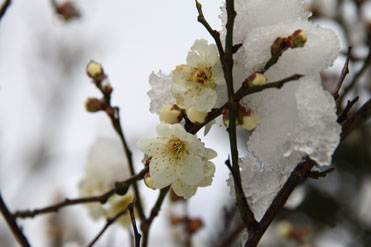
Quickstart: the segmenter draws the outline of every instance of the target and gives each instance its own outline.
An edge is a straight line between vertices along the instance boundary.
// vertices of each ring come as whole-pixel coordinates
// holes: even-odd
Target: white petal
[[[192,83],[186,82],[176,83],[174,82],[171,86],[171,92],[173,96],[176,100],[177,105],[182,108],[185,109],[191,107],[193,103],[193,99],[197,94],[197,89]]]
[[[206,163],[204,167],[204,177],[198,185],[200,187],[205,187],[211,185],[211,183],[212,183],[215,171],[215,165],[211,162],[210,161]]]
[[[198,98],[194,97],[192,106],[196,108],[196,110],[200,111],[201,112],[210,112],[212,108],[213,108],[215,104],[217,99],[217,95],[215,90],[210,88],[204,87],[203,87],[199,93]]]
[[[159,136],[159,137],[163,137],[166,138],[161,140],[163,140],[167,143],[168,140],[172,138],[172,126],[173,125],[162,122],[156,126],[156,131]]]
[[[180,65],[176,67],[176,68],[172,73],[172,79],[174,83],[184,83],[192,81],[192,79],[194,72],[195,72],[194,67],[187,65]]]
[[[160,189],[165,187],[171,184],[176,178],[176,167],[175,160],[170,156],[165,153],[161,156],[153,156],[150,163],[149,167],[149,171],[152,178],[154,182],[153,186]]]
[[[204,162],[201,157],[195,156],[190,156],[192,155],[188,156],[182,160],[177,163],[177,174],[178,176],[184,184],[189,185],[195,185],[199,184],[204,175]]]
[[[154,155],[160,150],[162,150],[167,142],[168,141],[157,137],[149,137],[139,140],[136,144],[136,145],[141,151],[149,156],[153,156]]]
[[[178,179],[172,184],[172,188],[173,188],[175,193],[179,196],[186,198],[184,199],[188,199],[191,197],[195,194],[197,190],[197,186],[187,185],[183,184],[180,179]]]
[[[206,67],[210,67],[214,65],[218,62],[219,58],[218,57],[218,52],[216,48],[215,44],[208,44],[208,41],[204,39],[199,39],[201,40],[196,40],[191,48],[191,52],[190,50],[187,57],[187,64],[196,67],[202,66]]]
[[[224,85],[226,84],[224,76],[224,71],[223,73],[222,67],[220,61],[218,61],[212,68],[212,78],[214,83],[218,85]]]
[[[213,158],[217,157],[217,155],[216,151],[215,151],[212,149],[206,148],[206,154],[205,158],[209,160],[209,159],[213,159]]]

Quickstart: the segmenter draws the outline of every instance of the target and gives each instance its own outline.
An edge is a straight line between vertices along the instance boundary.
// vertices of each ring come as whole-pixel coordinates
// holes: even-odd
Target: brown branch
[[[258,243],[265,232],[277,214],[284,205],[292,192],[296,187],[298,185],[304,181],[311,173],[311,170],[315,165],[317,163],[307,157],[303,162],[298,165],[292,173],[284,185],[278,193],[265,213],[263,217],[259,223],[256,228],[250,229],[248,227],[248,239],[246,243],[245,242],[245,247],[255,247]]]
[[[92,78],[97,88],[102,94],[106,105],[105,105],[104,109],[111,121],[113,127],[115,131],[118,135],[122,143],[125,154],[127,158],[130,172],[132,176],[136,174],[133,161],[132,154],[131,150],[130,150],[125,138],[121,124],[120,116],[119,111],[119,107],[112,106],[111,101],[111,97],[112,89],[109,85],[108,89],[103,85],[102,81],[108,77],[103,71],[102,67],[102,74],[98,77],[94,78],[93,76]],[[145,216],[137,183],[134,180],[133,187],[136,200],[136,207],[138,211],[139,216],[141,220],[145,219]]]
[[[237,92],[236,92],[234,97],[236,101],[242,100],[241,99],[245,96],[260,92],[267,89],[271,88],[275,88],[279,89],[285,84],[299,79],[304,75],[297,74],[295,74],[291,76],[278,81],[273,82],[260,86],[253,87],[249,88],[247,88],[243,85],[241,86]],[[226,102],[222,107],[215,109],[211,112],[208,115],[204,123],[195,125],[194,126],[190,128],[189,133],[195,134],[196,133],[203,127],[208,123],[216,118],[222,114],[222,110],[227,107],[228,107],[228,102]]]
[[[142,244],[143,247],[145,247],[148,245],[149,235],[149,231],[152,223],[154,219],[158,214],[161,208],[163,202],[170,188],[170,186],[169,186],[160,190],[160,193],[156,202],[151,211],[149,218],[148,218],[141,223],[141,228],[140,226],[143,235]]]
[[[368,49],[369,51],[367,56],[361,68],[354,76],[352,80],[348,86],[344,88],[343,93],[338,97],[338,101],[340,105],[343,101],[348,92],[353,88],[364,73],[369,67],[371,62],[371,40],[368,45]]]
[[[220,56],[220,60],[223,61],[224,59],[224,51],[222,43],[220,37],[220,33],[212,28],[204,17],[202,9],[202,5],[196,0],[195,0],[198,13],[199,14],[197,19],[206,29],[213,38],[216,43],[217,48]]]
[[[235,183],[236,190],[240,191],[238,192],[245,198],[242,198],[242,207],[245,208],[249,208],[249,206],[247,202],[247,200],[244,194],[242,185],[241,180],[235,172],[230,162],[230,161],[229,157],[225,162],[226,165],[230,171],[232,175],[234,183]],[[247,210],[245,213],[246,220],[245,224],[246,226],[246,223],[249,228],[252,227],[252,228],[256,227],[257,223],[258,223],[256,220],[254,215],[251,210]]]
[[[361,123],[369,118],[371,114],[371,97],[363,106],[346,121],[342,124],[342,131],[341,138],[342,140],[356,127]]]
[[[147,172],[149,168],[145,167],[141,172],[136,175],[131,177],[124,181],[115,183],[115,188],[112,189],[101,195],[88,197],[84,197],[75,199],[68,199],[68,198],[63,201],[53,205],[38,209],[31,210],[17,211],[13,214],[13,217],[25,218],[32,217],[42,214],[57,212],[62,208],[75,205],[87,203],[99,203],[103,204],[107,202],[108,199],[116,193],[120,195],[125,194],[131,184],[138,180],[142,179]]]
[[[353,106],[359,99],[358,95],[356,98],[351,101],[348,100],[346,107],[340,115],[337,120],[338,123],[342,123],[344,121],[348,119],[348,116],[347,116],[349,112]]]
[[[127,213],[127,209],[121,211],[112,218],[108,218],[106,221],[106,223],[102,229],[96,236],[87,246],[88,247],[92,247],[100,238],[103,234],[108,228],[111,225],[118,219],[123,215],[126,213]]]
[[[23,247],[30,247],[30,245],[27,239],[20,228],[17,224],[15,217],[12,215],[7,207],[5,202],[2,197],[1,192],[0,194],[0,210],[11,231],[19,244]]]
[[[317,171],[311,171],[309,175],[309,178],[314,179],[318,179],[322,177],[326,177],[326,176],[331,173],[336,169],[334,168],[330,168],[326,170],[321,172]]]
[[[349,72],[349,68],[350,56],[352,48],[353,47],[349,47],[348,50],[345,64],[344,64],[340,77],[338,81],[337,86],[333,94],[335,101],[339,96],[339,91],[342,86],[344,81],[346,77]]]
[[[243,86],[237,91],[235,95],[236,95],[237,99],[241,99],[246,96],[249,95],[260,92],[269,88],[275,88],[279,89],[286,83],[298,80],[304,76],[304,75],[299,74],[295,74],[293,75],[283,79],[260,86],[256,86],[251,88],[247,88],[244,86]]]
[[[237,102],[235,97],[233,77],[233,55],[235,50],[233,40],[233,34],[234,24],[235,18],[237,14],[234,7],[234,0],[227,0],[226,3],[227,20],[226,27],[226,33],[225,44],[224,59],[221,58],[221,62],[226,83],[227,87],[228,97],[229,126],[227,130],[229,135],[229,139],[230,145],[232,166],[234,177],[235,183],[240,185],[241,183],[240,169],[238,159],[238,149],[237,142],[236,123],[237,113],[236,104]],[[241,217],[243,221],[247,227],[253,227],[257,222],[253,213],[247,201],[243,191],[242,186],[235,186],[235,193],[237,204]]]
[[[136,223],[135,216],[134,212],[133,203],[130,203],[128,207],[129,209],[132,225],[134,233],[135,243],[135,247],[140,247],[140,244],[141,234],[139,234]]]
[[[0,9],[0,22],[2,18],[5,14],[8,8],[11,4],[11,0],[5,0],[1,6]]]
[[[312,176],[314,174],[310,171],[316,164],[312,159],[306,158],[303,162],[298,165],[292,173],[284,185],[278,193],[265,213],[262,219],[255,228],[248,228],[249,237],[246,243],[245,242],[245,247],[255,247],[258,243],[265,232],[277,214],[284,205],[290,195],[294,189],[308,177]],[[365,120],[370,116],[371,110],[371,99],[369,99],[354,115],[343,124],[343,128],[342,139],[351,131],[361,122]]]

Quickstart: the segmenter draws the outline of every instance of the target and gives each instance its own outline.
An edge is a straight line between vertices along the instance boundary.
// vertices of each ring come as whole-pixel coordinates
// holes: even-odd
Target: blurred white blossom
[[[209,160],[217,156],[215,151],[205,147],[203,143],[194,135],[187,133],[180,124],[171,125],[164,123],[160,123],[156,129],[159,137],[147,137],[137,142],[137,147],[146,154],[151,157],[149,167],[150,174],[153,179],[153,187],[161,189],[171,184],[176,194],[185,198],[189,198],[195,194],[198,187],[205,187],[210,185],[215,171],[215,165]]]
[[[88,157],[88,161],[85,167],[85,176],[81,182],[79,190],[81,196],[85,197],[90,196],[96,196],[101,195],[113,188],[116,181],[122,181],[130,177],[126,157],[119,142],[115,140],[104,138],[98,138],[90,150]],[[134,196],[133,192],[129,190],[124,196],[114,195],[108,200],[108,205],[102,205],[99,203],[90,203],[86,205],[92,218],[96,220],[103,217],[107,218],[115,216],[118,213],[126,208],[134,200]],[[130,225],[130,216],[128,212],[117,220],[125,227]]]

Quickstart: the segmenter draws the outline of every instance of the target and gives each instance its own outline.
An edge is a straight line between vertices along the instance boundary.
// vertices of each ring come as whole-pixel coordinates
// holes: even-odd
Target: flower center
[[[185,143],[179,139],[171,139],[167,144],[169,152],[171,153],[174,158],[179,159],[183,158],[188,152],[187,148]]]
[[[202,85],[206,86],[208,85],[208,81],[211,79],[212,75],[212,71],[211,67],[204,68],[206,67],[202,66],[199,66],[201,67],[194,68],[193,81],[194,81]]]

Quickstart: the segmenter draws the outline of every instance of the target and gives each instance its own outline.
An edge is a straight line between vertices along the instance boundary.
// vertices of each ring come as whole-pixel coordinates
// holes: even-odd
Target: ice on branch
[[[172,82],[171,75],[166,75],[160,71],[157,73],[152,72],[152,73],[149,78],[149,82],[152,88],[148,93],[147,93],[151,101],[150,104],[150,112],[154,113],[159,114],[161,109],[166,105],[172,104],[171,105],[175,104],[175,100],[171,94],[170,90]]]
[[[327,92],[323,90],[319,73],[326,68],[332,65],[339,52],[339,40],[334,31],[314,25],[307,20],[311,13],[304,10],[303,0],[235,0],[237,14],[234,32],[235,42],[243,44],[236,54],[235,88],[239,88],[244,80],[254,73],[263,71],[269,82],[277,81],[295,74],[304,74],[301,79],[284,85],[281,89],[269,89],[246,97],[240,102],[242,106],[249,110],[258,122],[248,141],[248,152],[253,155],[241,159],[241,172],[243,188],[257,219],[259,220],[296,165],[307,155],[321,166],[330,165],[332,155],[339,142],[341,127],[336,123],[335,103],[333,97]],[[287,37],[297,30],[303,30],[308,38],[304,47],[286,50],[278,60],[268,71],[264,71],[264,66],[271,57],[271,46],[278,37]],[[220,99],[226,99],[226,95],[218,91]],[[226,16],[224,11],[220,18],[225,22]],[[262,167],[257,166],[258,162]]]
[[[205,147],[203,143],[195,136],[186,132],[183,127],[179,124],[170,125],[165,123],[160,123],[156,129],[159,136],[145,138],[137,142],[137,147],[150,157],[149,170],[153,183],[152,187],[160,189],[165,187],[171,185],[177,195],[186,198],[192,197],[196,192],[198,187],[205,187],[211,185],[215,170],[215,165],[208,160],[216,157],[217,153],[213,150]]]
[[[121,146],[120,142],[105,138],[99,138],[90,149],[88,157],[88,161],[85,167],[85,178],[81,181],[79,190],[81,196],[85,197],[90,196],[98,196],[108,191],[113,188],[116,181],[122,181],[130,177],[126,159]],[[86,204],[89,210],[90,216],[94,219],[114,217],[119,212],[125,209],[134,199],[134,193],[129,190],[125,196],[113,195],[108,201],[108,205],[103,205],[96,203]],[[131,222],[129,213],[125,213],[118,221],[123,227],[130,227]]]

